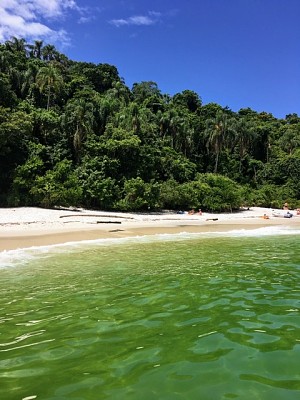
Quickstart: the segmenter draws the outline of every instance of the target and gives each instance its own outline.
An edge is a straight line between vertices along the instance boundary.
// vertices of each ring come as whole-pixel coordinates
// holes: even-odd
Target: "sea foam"
[[[258,237],[275,236],[296,235],[300,235],[300,230],[284,226],[272,226],[253,229],[238,229],[227,231],[205,232],[183,232],[172,234],[163,234],[145,235],[121,238],[112,238],[88,240],[76,241],[44,246],[34,246],[27,248],[23,248],[12,250],[5,250],[0,253],[0,268],[16,267],[23,265],[27,265],[34,260],[48,257],[62,253],[80,251],[89,247],[110,246],[126,244],[143,243],[148,243],[187,240],[201,238],[205,239],[214,238]]]

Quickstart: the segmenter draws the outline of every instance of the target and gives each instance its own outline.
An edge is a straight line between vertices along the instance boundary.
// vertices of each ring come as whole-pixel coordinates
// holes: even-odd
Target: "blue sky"
[[[29,42],[42,39],[45,43],[51,43],[73,60],[115,65],[129,87],[135,82],[154,81],[163,93],[173,95],[186,89],[193,90],[199,94],[204,104],[215,102],[234,111],[247,107],[259,112],[264,111],[272,113],[276,118],[283,118],[290,113],[300,113],[300,0],[105,0],[0,0],[0,43],[14,36],[23,37]]]

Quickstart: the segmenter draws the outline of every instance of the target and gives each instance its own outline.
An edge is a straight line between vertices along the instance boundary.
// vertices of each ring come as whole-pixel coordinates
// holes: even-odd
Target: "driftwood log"
[[[63,215],[59,216],[59,218],[76,217],[93,217],[114,218],[133,219],[134,219],[133,217],[123,216],[108,215],[90,214],[73,214],[71,215]]]

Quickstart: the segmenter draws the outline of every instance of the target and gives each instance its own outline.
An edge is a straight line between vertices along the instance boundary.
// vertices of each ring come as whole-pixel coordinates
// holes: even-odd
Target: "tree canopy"
[[[130,90],[115,67],[106,63],[98,64],[70,60],[52,45],[37,41],[31,44],[22,39],[13,38],[0,46],[0,206],[29,205],[51,207],[60,205],[122,210],[151,210],[163,208],[178,209],[199,208],[210,211],[231,211],[245,205],[280,207],[287,201],[292,207],[300,207],[300,117],[292,112],[283,119],[278,119],[266,111],[259,113],[247,107],[236,112],[215,103],[203,104],[201,96],[190,88],[171,96],[162,92],[155,81],[135,82]]]

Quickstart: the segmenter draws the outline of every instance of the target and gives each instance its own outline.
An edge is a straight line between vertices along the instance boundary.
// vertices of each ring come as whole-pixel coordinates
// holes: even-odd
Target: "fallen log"
[[[59,218],[76,217],[93,217],[114,218],[133,219],[134,219],[133,217],[123,216],[108,215],[90,214],[72,214],[70,215],[63,215],[59,216]]]
[[[121,224],[121,221],[99,221],[95,222],[98,224],[102,223],[113,224]]]

